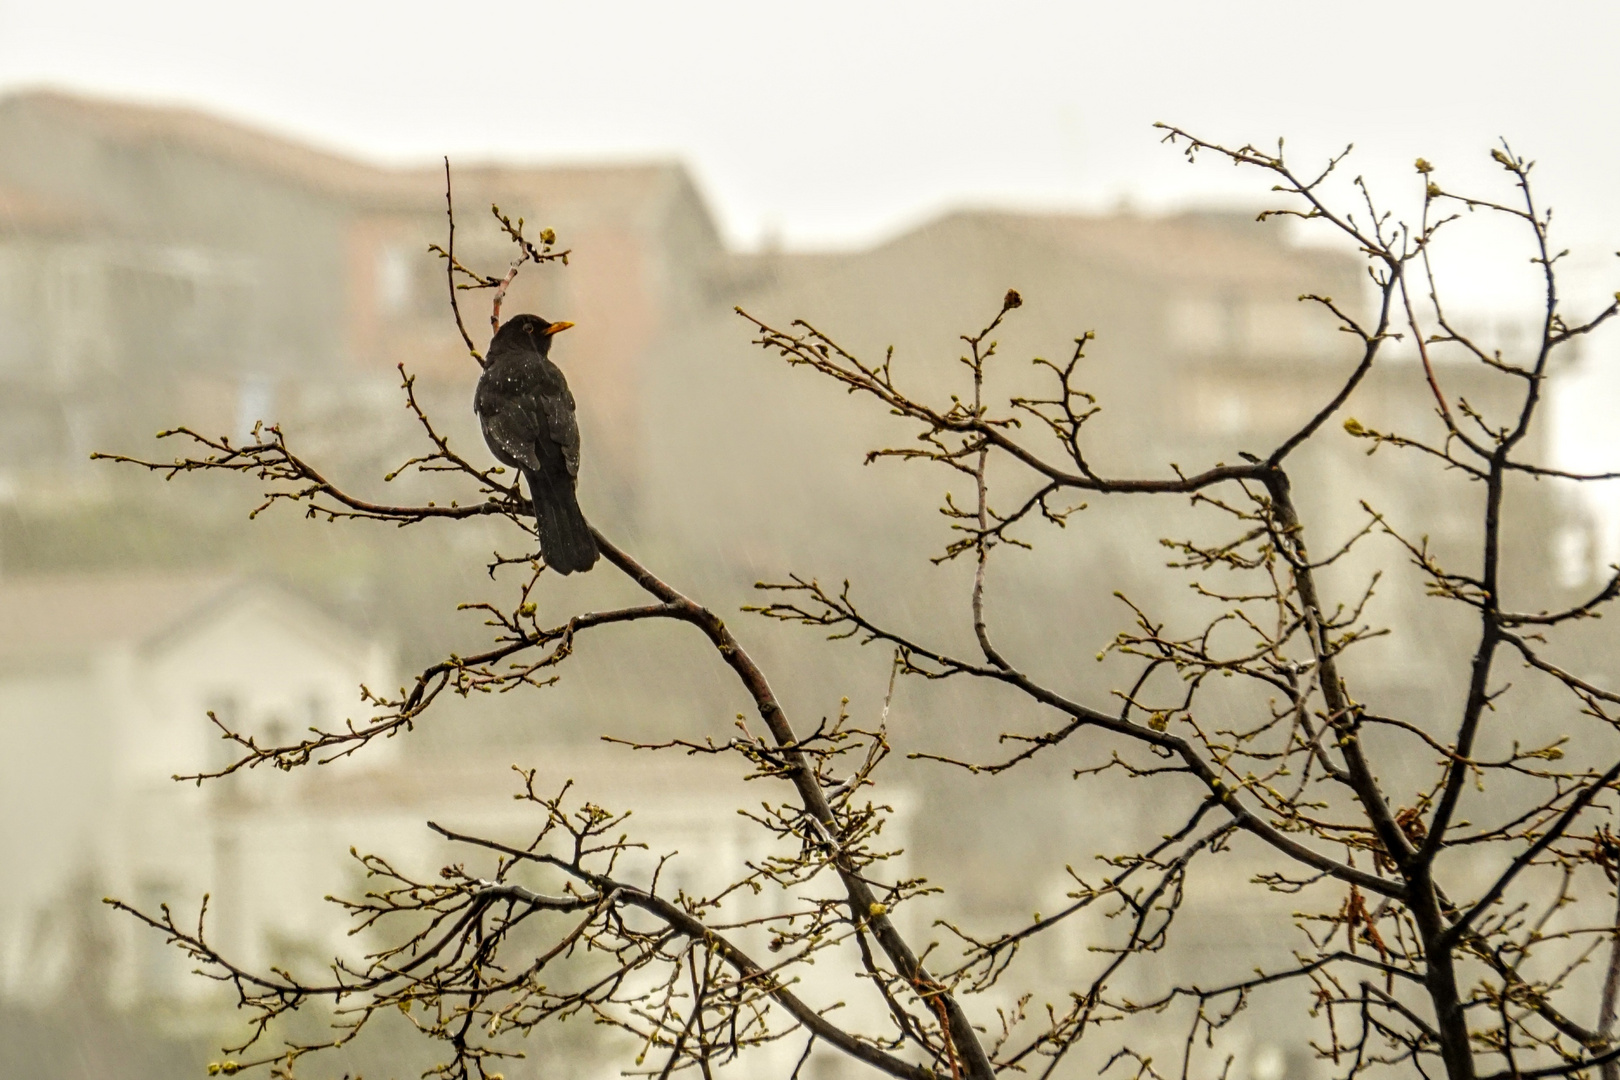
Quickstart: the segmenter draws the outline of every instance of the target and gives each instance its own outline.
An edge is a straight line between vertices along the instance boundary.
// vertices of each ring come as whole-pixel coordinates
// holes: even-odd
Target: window
[[[413,270],[407,250],[395,245],[383,247],[377,254],[375,273],[377,306],[386,314],[397,314],[406,310],[413,300]]]

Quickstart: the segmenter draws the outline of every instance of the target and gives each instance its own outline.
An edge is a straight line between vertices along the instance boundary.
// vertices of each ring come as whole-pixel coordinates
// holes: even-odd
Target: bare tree
[[[484,1077],[511,1048],[499,1035],[582,1014],[631,1033],[642,1047],[633,1071],[709,1075],[764,1044],[791,1037],[832,1050],[894,1077],[1053,1076],[1085,1054],[1140,1077],[1224,1075],[1233,1061],[1220,1040],[1255,995],[1287,992],[1314,1020],[1315,1050],[1340,1076],[1412,1071],[1458,1079],[1573,1075],[1620,1060],[1614,1020],[1620,960],[1613,891],[1620,846],[1604,823],[1620,773],[1614,741],[1620,692],[1580,677],[1556,657],[1547,635],[1587,621],[1620,593],[1620,571],[1583,601],[1553,611],[1503,600],[1513,481],[1591,481],[1526,456],[1554,354],[1620,312],[1620,301],[1574,321],[1562,312],[1548,214],[1533,199],[1529,164],[1505,145],[1491,153],[1514,191],[1502,201],[1448,192],[1421,159],[1422,217],[1408,226],[1380,209],[1359,178],[1354,212],[1331,205],[1326,186],[1344,155],[1308,175],[1253,145],[1230,148],[1166,127],[1167,143],[1270,175],[1286,214],[1332,230],[1368,260],[1372,305],[1304,296],[1358,344],[1358,356],[1308,420],[1269,450],[1234,463],[1116,478],[1092,468],[1085,427],[1100,405],[1084,388],[1086,333],[1064,362],[1037,360],[1049,390],[995,401],[996,331],[1023,305],[1016,290],[965,344],[963,391],[936,402],[907,388],[888,360],[865,361],[805,321],[780,329],[747,315],[759,347],[890,411],[915,439],[872,454],[941,466],[969,493],[944,503],[955,537],[939,558],[972,560],[970,655],[867,614],[853,590],[799,577],[768,585],[757,614],[892,648],[897,676],[982,681],[1057,718],[1043,730],[1003,733],[1006,756],[975,761],[918,750],[942,775],[1014,776],[1036,758],[1079,745],[1159,805],[1181,806],[1180,823],[1153,846],[1116,855],[1100,879],[1076,874],[1067,908],[1003,932],[939,921],[944,944],[907,937],[895,913],[930,887],[888,871],[879,768],[890,751],[889,732],[839,717],[810,728],[789,718],[764,672],[722,619],[597,533],[603,556],[645,594],[643,603],[540,621],[544,566],[497,553],[489,571],[521,574],[509,609],[485,606],[494,641],[426,668],[400,696],[371,695],[371,718],[275,746],[216,722],[240,756],[208,779],[264,765],[290,769],[345,756],[410,728],[443,695],[550,682],[580,635],[610,624],[661,619],[694,627],[747,693],[757,713],[727,742],[676,737],[642,750],[729,756],[783,793],[751,815],[779,852],[709,895],[670,891],[657,875],[620,872],[633,843],[622,815],[524,781],[537,832],[509,838],[438,833],[495,859],[489,876],[447,866],[438,880],[416,881],[378,854],[362,859],[376,885],[344,907],[391,943],[358,966],[338,960],[325,981],[244,969],[209,943],[205,923],[119,906],[164,934],[234,992],[255,1025],[227,1072],[265,1064],[288,1076],[303,1054],[345,1043],[383,1010],[403,1009],[424,1035],[447,1043],[444,1077]],[[1153,612],[1125,601],[1132,620],[1109,648],[1135,666],[1112,700],[1087,702],[997,645],[987,604],[986,565],[1001,547],[1029,544],[1042,523],[1063,526],[1087,494],[1191,500],[1226,531],[1219,541],[1168,540],[1180,569],[1225,578],[1196,588],[1218,613]],[[1414,565],[1428,594],[1467,611],[1478,632],[1455,714],[1383,715],[1357,694],[1346,660],[1375,635],[1368,583],[1341,599],[1327,594],[1323,569],[1377,542]],[[165,474],[228,470],[263,482],[266,504],[298,503],[310,517],[394,522],[499,517],[532,549],[526,505],[515,483],[460,456],[418,406],[407,374],[403,386],[429,447],[404,467],[448,474],[463,493],[453,501],[393,506],[350,495],[269,427],[244,446],[181,428],[185,457],[136,463]],[[1182,942],[1176,925],[1194,866],[1241,837],[1267,854],[1254,887],[1293,899],[1300,942],[1291,962],[1221,986],[1175,985],[1144,1001],[1115,992],[1125,966]],[[1297,450],[1335,430],[1432,465],[1434,490],[1464,484],[1484,502],[1471,565],[1450,565],[1367,502],[1365,526],[1347,538],[1317,539],[1295,503]],[[1446,315],[1430,252],[1462,210],[1499,215],[1521,226],[1545,285],[1540,334],[1521,358],[1480,345]],[[1098,968],[1049,1004],[1012,989],[1021,952],[1087,908],[1116,915]],[[1412,371],[1433,401],[1433,431],[1378,431],[1349,415],[1357,392],[1396,339],[1417,350]],[[1543,731],[1542,699],[1507,690],[1509,665],[1557,691],[1568,731],[1580,727],[1609,758],[1566,754],[1561,739],[1484,757],[1487,730]],[[561,257],[495,212],[519,253],[505,277],[476,274],[455,258],[453,210],[444,258],[458,327],[460,290],[492,288],[497,303],[522,263]],[[873,1005],[852,1017],[805,999],[796,981],[806,964],[847,956],[851,999]],[[1439,352],[1460,354],[1512,391],[1502,416],[1447,392]],[[331,1040],[273,1045],[277,1018],[321,997],[347,1007]],[[1380,782],[1381,768],[1427,761],[1429,778],[1407,805]],[[1592,960],[1606,969],[1600,1003],[1577,974]],[[766,914],[736,914],[743,895],[772,897]],[[1471,787],[1487,790],[1469,824],[1458,813]],[[1170,1067],[1152,1052],[1170,1037],[1179,1048]]]

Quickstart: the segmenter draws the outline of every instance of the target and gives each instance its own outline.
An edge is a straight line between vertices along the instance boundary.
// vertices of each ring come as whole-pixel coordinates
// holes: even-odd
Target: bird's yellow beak
[[[550,336],[573,327],[575,324],[568,321],[552,322],[543,332],[546,336]]]

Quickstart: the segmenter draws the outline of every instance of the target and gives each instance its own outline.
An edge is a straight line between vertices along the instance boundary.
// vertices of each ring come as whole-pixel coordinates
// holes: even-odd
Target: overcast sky
[[[1354,141],[1349,175],[1361,172],[1400,210],[1418,194],[1412,162],[1419,154],[1436,163],[1444,183],[1501,184],[1485,155],[1498,136],[1537,161],[1543,199],[1558,209],[1556,240],[1571,248],[1571,291],[1591,303],[1618,288],[1619,200],[1620,4],[1577,0],[1437,2],[1015,2],[827,0],[803,4],[710,1],[479,4],[290,0],[250,5],[207,0],[0,0],[0,89],[42,85],[199,106],[379,162],[508,157],[529,160],[676,157],[690,165],[732,243],[752,247],[771,235],[793,248],[869,243],[947,207],[965,203],[1105,210],[1125,201],[1144,209],[1210,202],[1252,204],[1266,196],[1263,178],[1209,163],[1193,168],[1160,143],[1150,124],[1162,119],[1226,141],[1287,139],[1291,158],[1303,164]],[[1452,249],[1459,306],[1483,313],[1526,310],[1524,252],[1483,231]],[[1592,398],[1620,407],[1620,378],[1593,383]]]
[[[1541,162],[1547,193],[1574,226],[1620,237],[1620,212],[1610,194],[1620,167],[1613,117],[1620,102],[1620,5],[1609,3],[1377,2],[972,3],[821,0],[814,4],[694,1],[482,4],[289,0],[255,5],[178,0],[0,0],[0,89],[41,84],[201,106],[374,159],[680,157],[693,168],[733,241],[749,245],[771,230],[795,247],[865,241],[960,202],[1091,207],[1261,196],[1257,180],[1212,167],[1191,169],[1158,143],[1151,122],[1165,120],[1228,140],[1289,138],[1301,161],[1354,140],[1357,166],[1394,186],[1411,181],[1410,162],[1421,153],[1456,177],[1501,135]]]

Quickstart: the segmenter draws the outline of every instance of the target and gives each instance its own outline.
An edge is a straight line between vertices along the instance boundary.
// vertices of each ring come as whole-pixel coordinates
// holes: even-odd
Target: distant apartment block
[[[78,466],[91,449],[134,444],[181,418],[219,432],[245,433],[254,422],[346,410],[393,417],[396,363],[460,396],[476,374],[449,317],[443,265],[425,249],[447,238],[442,168],[377,168],[204,114],[39,91],[0,99],[0,486],[24,498],[44,471]],[[893,330],[901,348],[959,333],[1010,284],[1030,295],[1032,315],[1065,336],[1092,327],[1138,371],[1119,407],[1148,402],[1192,433],[1228,434],[1287,422],[1326,358],[1345,350],[1330,321],[1295,300],[1308,287],[1359,300],[1363,286],[1355,258],[1287,245],[1278,229],[1253,226],[1251,214],[1188,214],[1169,218],[981,212],[948,214],[868,251],[820,255],[727,253],[690,175],[677,163],[555,168],[454,162],[459,257],[499,274],[513,253],[487,216],[490,204],[556,230],[570,265],[526,270],[506,306],[575,321],[565,352],[592,451],[587,463],[619,497],[636,498],[661,447],[647,442],[664,408],[657,389],[675,354],[730,351],[748,338],[731,305],[799,302],[808,317],[823,296],[859,329]],[[465,321],[476,342],[488,339],[488,294],[463,293]],[[1173,399],[1147,387],[1175,372]]]
[[[257,421],[339,401],[365,403],[396,381],[399,362],[426,379],[468,382],[476,371],[449,318],[444,267],[426,248],[447,238],[443,169],[376,169],[201,114],[38,92],[0,99],[0,477],[25,495],[30,476],[79,464],[92,448],[149,437],[154,418],[182,414],[212,430],[240,434]],[[524,168],[470,165],[455,169],[459,258],[488,272],[503,273],[513,253],[488,215],[491,204],[555,229],[572,252],[569,268],[529,269],[514,288],[507,311],[537,308],[579,324],[569,342],[577,390],[591,416],[599,464],[627,476],[635,449],[637,390],[652,341],[698,299],[720,246],[711,219],[683,169],[670,163],[601,168]],[[468,329],[480,343],[488,338],[488,303],[474,292],[465,296]]]

